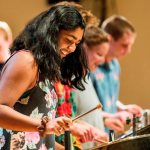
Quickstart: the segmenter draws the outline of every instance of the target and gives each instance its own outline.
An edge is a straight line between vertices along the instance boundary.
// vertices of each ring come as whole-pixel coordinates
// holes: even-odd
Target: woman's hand
[[[83,143],[92,141],[96,141],[96,139],[100,141],[100,139],[106,142],[108,141],[108,135],[104,132],[93,126],[87,123],[82,121],[83,122],[74,123],[72,127],[71,125],[71,131],[73,135],[79,138],[79,140]]]
[[[136,115],[136,117],[141,117],[142,113],[142,108],[139,106],[135,104],[128,104],[130,105],[125,105],[125,110],[128,112]]]
[[[91,129],[91,130],[93,137],[93,141],[100,143],[97,145],[100,145],[108,142],[109,140],[108,134],[105,132],[97,128],[92,126]]]
[[[91,132],[91,127],[86,123],[80,122],[76,122],[78,123],[73,123],[73,124],[70,129],[72,134],[78,138],[82,143],[88,142],[93,140],[93,136]]]
[[[119,132],[120,133],[124,132],[124,125],[120,119],[116,118],[106,118],[104,122],[104,123],[106,127],[114,130],[115,131]]]
[[[56,118],[52,120],[49,121],[46,125],[46,132],[45,130],[46,134],[54,134],[58,136],[64,133],[65,130],[70,130],[70,126],[72,125],[72,120],[70,118],[66,117],[60,117]]]
[[[113,118],[117,118],[118,119],[125,125],[126,125],[126,121],[128,118],[132,120],[133,116],[130,112],[124,111],[118,111],[120,112],[115,112],[117,113],[113,114]]]

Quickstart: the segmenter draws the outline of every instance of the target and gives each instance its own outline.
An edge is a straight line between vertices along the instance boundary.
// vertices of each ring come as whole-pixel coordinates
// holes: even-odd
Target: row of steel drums
[[[136,134],[134,137],[132,133],[125,135],[124,137],[104,145],[99,147],[95,147],[89,150],[150,150],[150,110],[146,110],[143,112],[142,121],[142,126],[141,128],[137,130]]]
[[[111,142],[104,146],[98,147],[96,147],[90,150],[150,150],[150,134],[144,134],[146,135],[142,135],[131,137],[133,136],[125,138],[117,141]]]

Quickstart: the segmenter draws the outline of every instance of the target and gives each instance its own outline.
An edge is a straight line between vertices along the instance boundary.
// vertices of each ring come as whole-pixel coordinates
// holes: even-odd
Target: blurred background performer
[[[121,16],[114,15],[106,19],[102,24],[102,29],[109,34],[110,38],[110,48],[108,53],[106,56],[105,63],[104,63],[98,67],[96,71],[92,74],[91,75],[92,81],[99,99],[103,106],[103,115],[107,124],[109,124],[109,128],[111,128],[115,130],[115,131],[122,132],[124,131],[124,125],[126,124],[126,120],[127,118],[131,118],[131,120],[134,113],[137,117],[141,116],[142,111],[141,107],[134,104],[126,105],[122,104],[118,99],[119,99],[120,74],[120,70],[119,59],[125,56],[130,53],[136,37],[136,33],[134,28],[133,26],[125,17]],[[116,119],[119,121],[115,122],[111,122],[111,123],[107,120],[109,118]]]
[[[5,62],[9,57],[10,55],[10,51],[9,49],[12,43],[12,33],[11,29],[7,23],[3,21],[0,21],[0,70],[1,70]]]

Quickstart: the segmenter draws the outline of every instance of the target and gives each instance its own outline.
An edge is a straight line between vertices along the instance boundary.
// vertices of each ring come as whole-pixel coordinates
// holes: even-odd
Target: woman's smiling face
[[[63,58],[70,53],[74,52],[76,50],[76,46],[79,44],[82,39],[84,31],[82,28],[79,27],[74,30],[61,30],[59,34],[58,49],[59,47],[60,53],[61,58]]]
[[[90,71],[94,71],[99,65],[105,62],[105,58],[109,50],[109,42],[103,42],[105,43],[98,44],[92,47],[86,47],[86,51],[88,58],[88,63]]]

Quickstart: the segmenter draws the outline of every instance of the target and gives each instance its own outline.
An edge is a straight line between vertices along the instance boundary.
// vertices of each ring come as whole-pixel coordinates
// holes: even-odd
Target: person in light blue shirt
[[[119,82],[119,77],[118,79],[120,72],[120,66],[117,60],[115,59],[110,62],[109,63],[100,65],[98,69],[93,73],[95,74],[91,74],[91,78],[93,79],[93,84],[95,88],[97,94],[103,106],[103,111],[110,113],[115,113],[117,109],[116,102],[116,100],[118,100]],[[115,93],[117,94],[114,94]]]

